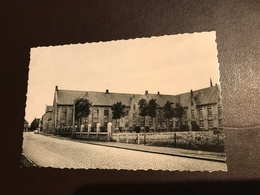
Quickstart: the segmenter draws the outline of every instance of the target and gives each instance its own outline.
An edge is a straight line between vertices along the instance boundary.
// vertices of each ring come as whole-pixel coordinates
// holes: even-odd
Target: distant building
[[[52,106],[48,105],[46,105],[45,113],[42,117],[41,124],[41,131],[43,131],[45,133],[51,133],[53,128],[52,113]]]
[[[24,120],[24,131],[29,131],[29,124],[27,120]]]

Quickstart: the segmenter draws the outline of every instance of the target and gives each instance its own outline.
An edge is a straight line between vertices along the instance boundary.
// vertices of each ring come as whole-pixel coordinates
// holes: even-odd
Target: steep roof
[[[179,102],[179,100],[177,96],[173,95],[156,94],[155,94],[148,94],[147,96],[149,97],[148,100],[151,99],[156,99],[156,101],[161,107],[165,105],[164,104],[168,101],[175,103]]]
[[[175,103],[179,103],[185,107],[189,105],[191,96],[190,92],[185,93],[177,95],[152,94],[148,93],[147,95],[143,94],[132,94],[120,93],[102,92],[84,91],[66,90],[59,89],[57,92],[57,104],[62,105],[73,105],[74,99],[86,97],[93,104],[91,105],[110,106],[117,102],[121,102],[127,106],[130,106],[131,98],[136,97],[134,98],[138,100],[142,98],[147,100],[152,99],[156,99],[157,103],[161,106],[163,106],[167,100]],[[195,98],[198,105],[216,103],[218,99],[218,85],[194,91],[192,96]]]
[[[113,93],[107,92],[109,93],[103,92],[81,91],[67,90],[66,90],[58,90],[57,93],[57,103],[63,105],[72,105],[75,99],[84,97],[88,98],[90,102],[92,102],[93,105],[100,105],[104,106],[107,105],[111,105],[115,103],[116,102],[121,102],[126,105],[130,105],[130,98],[133,97],[133,94]]]
[[[193,97],[195,100],[197,105],[203,105],[212,104],[218,102],[219,93],[219,89],[218,85],[216,85],[214,86],[197,90],[193,91]],[[179,94],[178,97],[179,95],[180,104],[185,107],[187,107],[189,104],[191,100],[191,92],[186,92],[188,93]]]

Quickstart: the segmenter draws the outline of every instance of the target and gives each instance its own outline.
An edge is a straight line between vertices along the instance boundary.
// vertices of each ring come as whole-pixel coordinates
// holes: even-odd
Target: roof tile
[[[134,94],[103,92],[82,91],[68,90],[60,90],[60,88],[57,92],[57,103],[61,105],[73,105],[74,100],[78,98],[82,98],[84,97],[88,98],[90,102],[94,105],[105,106],[110,106],[117,102],[121,102],[127,106],[130,106],[130,102],[133,95],[137,100],[143,98],[147,100],[152,99],[156,99],[158,104],[161,106],[163,106],[167,100],[168,100],[174,103],[179,103],[186,108],[190,102],[190,92],[185,93],[177,95],[152,94]],[[217,85],[214,86],[193,91],[193,97],[196,99],[197,105],[201,105],[215,103],[218,101],[218,95],[219,89]]]

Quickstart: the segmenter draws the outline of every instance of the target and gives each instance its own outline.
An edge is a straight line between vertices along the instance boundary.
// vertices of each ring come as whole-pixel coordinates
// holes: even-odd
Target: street
[[[224,163],[180,157],[144,152],[101,146],[82,143],[76,141],[63,139],[64,138],[57,138],[40,134],[35,134],[32,132],[24,132],[23,149],[23,153],[31,159],[36,164],[41,167],[68,168],[99,169],[114,169],[137,170],[168,170],[172,171],[176,170],[185,171],[183,170],[198,171],[227,171],[227,165]]]

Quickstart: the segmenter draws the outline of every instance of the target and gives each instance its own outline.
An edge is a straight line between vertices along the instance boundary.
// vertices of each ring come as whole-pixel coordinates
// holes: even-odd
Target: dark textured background
[[[247,0],[216,0],[177,0],[173,1],[157,0],[127,0],[65,1],[58,0],[54,1],[22,1],[1,3],[0,13],[1,77],[1,123],[1,150],[2,154],[1,163],[1,190],[5,190],[9,194],[59,194],[80,194],[104,191],[108,193],[114,192],[131,194],[168,192],[173,193],[187,192],[200,193],[206,192],[219,193],[236,190],[240,192],[255,192],[260,178],[260,133],[260,86],[260,80],[259,76],[260,68],[260,2]],[[114,40],[185,33],[201,32],[203,31],[216,31],[218,48],[218,58],[220,66],[220,78],[222,90],[228,172],[180,172],[158,171],[127,171],[105,170],[60,170],[49,168],[39,168],[23,169],[19,168],[19,164],[22,142],[22,131],[27,89],[28,69],[31,47]]]

